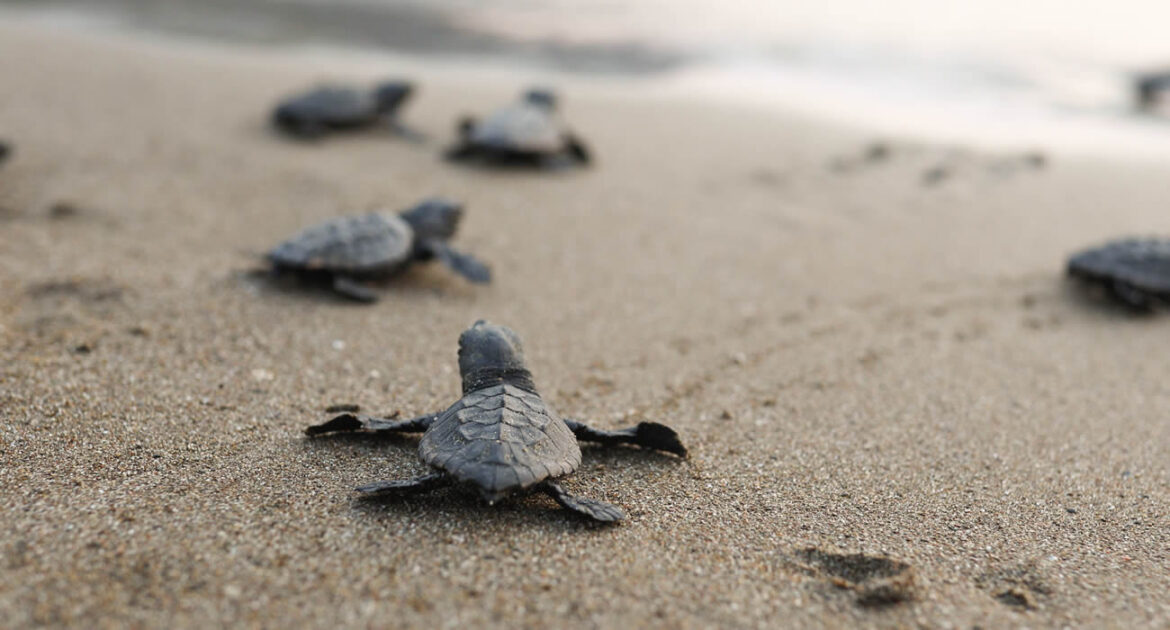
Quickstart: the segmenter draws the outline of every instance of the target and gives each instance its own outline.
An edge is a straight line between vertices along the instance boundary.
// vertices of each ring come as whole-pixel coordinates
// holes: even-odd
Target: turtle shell
[[[559,152],[565,148],[564,130],[554,113],[543,107],[527,103],[522,103],[502,108],[474,125],[468,139],[471,143],[490,149],[538,154]]]
[[[508,384],[501,384],[473,391],[458,401],[438,417],[420,440],[419,455],[424,463],[447,472],[457,480],[476,486],[487,501],[492,502],[546,480],[573,473],[581,463],[581,452],[574,435],[564,422],[547,406],[539,395]]]
[[[269,254],[269,258],[275,265],[285,268],[345,272],[359,274],[381,273],[391,271],[407,262],[413,251],[414,232],[408,223],[395,213],[376,213],[335,218],[310,227],[274,248]]]
[[[1170,296],[1170,239],[1144,238],[1132,238],[1112,242],[1100,247],[1084,251],[1071,257],[1068,264],[1068,273],[1073,276],[1113,285],[1123,285],[1125,291],[1143,293],[1148,297],[1164,299]]]
[[[313,121],[328,124],[337,124],[360,123],[370,119],[377,113],[376,101],[373,95],[354,89],[335,87],[322,87],[290,99],[281,104],[277,110],[277,118]]]

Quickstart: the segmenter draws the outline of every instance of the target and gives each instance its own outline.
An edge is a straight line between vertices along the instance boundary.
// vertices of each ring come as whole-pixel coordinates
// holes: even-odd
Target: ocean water
[[[468,63],[501,64],[575,73],[631,75],[704,98],[745,99],[824,117],[889,134],[972,144],[1170,156],[1170,120],[1134,111],[1133,74],[1170,67],[1170,3],[1165,0],[994,0],[942,2],[935,0],[535,0],[0,0],[0,4],[28,15],[274,44],[374,48],[409,54],[455,58]]]

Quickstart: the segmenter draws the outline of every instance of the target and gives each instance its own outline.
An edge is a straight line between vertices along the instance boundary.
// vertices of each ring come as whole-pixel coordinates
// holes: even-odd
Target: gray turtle
[[[356,489],[365,495],[402,495],[424,492],[457,483],[471,487],[490,505],[514,494],[535,491],[545,492],[565,508],[602,522],[618,521],[624,516],[618,507],[599,501],[573,496],[553,480],[573,473],[582,462],[578,439],[608,445],[629,444],[684,456],[687,452],[674,429],[649,421],[620,431],[603,431],[557,415],[541,398],[526,367],[519,337],[510,329],[480,320],[462,334],[459,341],[459,360],[463,397],[443,412],[400,421],[347,414],[340,415],[327,422],[306,428],[307,435],[341,432],[363,431],[375,434],[394,432],[424,432],[419,445],[419,458],[433,469],[431,473],[411,479],[376,482]]]
[[[1170,95],[1170,72],[1164,71],[1140,75],[1135,78],[1137,105],[1139,110],[1153,110]]]
[[[416,139],[420,137],[416,132],[406,129],[396,119],[397,111],[413,92],[413,85],[403,81],[387,81],[369,91],[337,86],[322,86],[305,93],[294,96],[280,103],[273,112],[272,121],[277,128],[291,135],[305,139],[315,139],[331,131],[362,129],[384,123],[402,135]]]
[[[1170,303],[1170,239],[1148,238],[1130,238],[1111,242],[1099,247],[1080,252],[1069,259],[1067,270],[1069,275],[1099,286],[1110,296],[1124,305],[1137,310],[1148,311],[1161,304]]]
[[[591,158],[588,149],[562,122],[556,111],[556,96],[546,90],[529,90],[519,102],[500,109],[482,121],[465,117],[459,125],[460,142],[447,151],[446,158],[454,160],[478,160],[492,164],[555,167],[589,164]]]
[[[462,215],[462,206],[442,199],[428,199],[401,213],[381,212],[335,218],[308,228],[272,249],[266,256],[277,271],[293,273],[306,279],[325,281],[340,295],[363,302],[377,302],[377,294],[361,284],[362,280],[388,277],[415,262],[437,259],[472,282],[487,283],[491,277],[489,268],[473,257],[452,249],[447,242],[454,234]]]

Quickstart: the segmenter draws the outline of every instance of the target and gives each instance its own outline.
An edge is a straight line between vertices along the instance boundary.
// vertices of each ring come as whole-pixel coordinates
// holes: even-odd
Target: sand
[[[889,139],[886,159],[864,160],[872,135],[744,105],[696,101],[669,89],[598,80],[560,79],[567,115],[600,156],[592,170],[548,175],[457,168],[437,159],[457,116],[505,102],[532,76],[425,66],[285,57],[281,51],[165,42],[10,22],[0,26],[0,131],[18,150],[0,170],[0,531],[0,625],[94,627],[1011,627],[1166,627],[1170,622],[1170,371],[1163,351],[1170,317],[1135,317],[1086,298],[1061,277],[1066,254],[1117,235],[1166,231],[1167,164],[1110,163],[1059,154],[1035,168],[1013,152],[985,152]],[[582,523],[542,496],[488,508],[458,491],[369,506],[354,499],[355,484],[420,473],[414,440],[304,439],[301,431],[337,402],[409,416],[443,409],[459,395],[455,356],[458,333],[482,316],[521,333],[539,387],[559,412],[610,429],[648,418],[676,426],[692,450],[691,459],[590,447],[569,489],[623,506],[628,521],[610,529]],[[434,193],[466,201],[469,214],[456,244],[493,263],[497,281],[474,288],[440,268],[419,268],[386,287],[384,301],[368,308],[249,276],[256,254],[313,220],[382,206],[401,207]],[[384,74],[407,74],[425,84],[404,118],[433,137],[425,146],[375,134],[304,145],[278,139],[264,125],[274,100],[326,76],[365,81]],[[946,176],[930,185],[923,174],[940,167]]]

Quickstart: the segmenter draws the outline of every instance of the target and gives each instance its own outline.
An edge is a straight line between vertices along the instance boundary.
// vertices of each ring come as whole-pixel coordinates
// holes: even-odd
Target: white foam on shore
[[[1063,104],[1052,99],[1056,91],[1018,86],[1002,88],[969,86],[965,89],[948,90],[924,78],[882,74],[868,76],[835,74],[812,68],[740,65],[720,65],[682,70],[663,82],[673,90],[698,97],[774,107],[883,135],[997,150],[1043,150],[1118,158],[1170,160],[1170,117],[1138,113],[1131,102],[1132,86],[1115,76],[1099,75],[1095,86]]]
[[[1133,107],[1132,69],[1155,66],[1161,54],[1170,62],[1170,38],[1160,38],[1161,23],[1150,22],[1158,14],[1170,18],[1170,6],[1143,0],[1093,0],[1071,7],[1042,2],[1022,8],[1015,1],[997,0],[966,13],[917,0],[897,0],[882,10],[856,0],[830,0],[819,7],[744,0],[680,0],[679,19],[663,24],[653,21],[666,10],[662,0],[616,4],[605,10],[586,0],[560,0],[536,7],[517,0],[498,0],[485,4],[443,0],[439,6],[458,10],[470,26],[517,37],[558,37],[570,42],[634,41],[696,51],[696,62],[662,75],[567,74],[504,56],[415,55],[410,52],[347,48],[332,42],[264,46],[266,50],[327,68],[329,64],[416,67],[424,74],[465,75],[539,81],[553,84],[608,85],[630,93],[666,91],[683,97],[737,103],[795,113],[881,135],[994,149],[1045,150],[1125,158],[1170,160],[1170,118],[1138,114]],[[124,30],[128,25],[112,16],[74,10],[25,7],[5,10],[0,16],[78,30]],[[134,36],[173,40],[182,37],[138,32]]]
[[[588,43],[632,41],[695,53],[698,63],[673,74],[665,83],[687,94],[742,101],[783,108],[884,134],[997,148],[1045,148],[1056,151],[1161,159],[1170,158],[1170,119],[1134,112],[1133,72],[1170,66],[1170,4],[1162,0],[985,0],[961,3],[932,0],[817,0],[638,0],[634,1],[562,0],[534,3],[524,0],[436,0],[435,6],[458,11],[463,24],[523,41],[549,38]],[[385,4],[410,0],[371,0]]]

